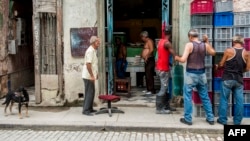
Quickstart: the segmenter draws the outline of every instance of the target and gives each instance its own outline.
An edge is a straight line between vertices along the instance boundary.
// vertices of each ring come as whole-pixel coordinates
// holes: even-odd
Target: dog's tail
[[[0,98],[1,99],[3,99],[7,96],[5,95]]]
[[[5,98],[5,101],[1,104],[3,105],[7,104],[8,101],[11,100],[11,93],[10,92],[8,93],[4,96],[2,98],[6,97]]]
[[[6,97],[6,95],[0,98],[0,99],[7,98]],[[7,101],[6,99],[5,100],[5,102],[1,104],[4,105],[5,105]]]

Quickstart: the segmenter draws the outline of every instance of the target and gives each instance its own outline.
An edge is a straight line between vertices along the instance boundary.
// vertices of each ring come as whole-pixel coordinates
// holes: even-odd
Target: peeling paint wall
[[[0,14],[1,18],[0,33],[1,37],[0,35],[0,75],[2,74],[6,74],[8,72],[7,63],[7,48],[6,44],[8,23],[8,14],[9,10],[8,9],[9,5],[9,1],[4,0],[0,0]],[[7,93],[7,83],[8,77],[6,76],[4,76],[0,78],[0,96],[1,96]]]
[[[23,4],[23,5],[17,2],[13,3],[5,0],[0,0],[0,15],[2,15],[2,20],[0,30],[0,36],[1,34],[0,41],[0,75],[6,75],[0,77],[1,82],[1,86],[0,90],[2,95],[7,94],[7,83],[8,79],[10,80],[11,86],[11,90],[17,89],[20,85],[25,86],[29,86],[34,84],[34,70],[33,66],[34,66],[32,39],[32,26],[31,15],[27,14],[29,10],[23,10],[28,8],[23,6],[30,6],[26,4],[28,3]],[[17,53],[12,55],[8,54],[8,50],[7,43],[8,40],[17,40],[16,34],[17,30],[17,22],[14,18],[10,18],[13,11],[13,9],[18,10],[18,14],[16,18],[22,17],[23,19],[25,14],[25,32],[25,36],[27,40],[25,40],[25,44],[20,45],[22,46],[17,46]],[[30,19],[26,18],[30,15]],[[9,9],[9,5],[11,5],[10,7]],[[9,74],[9,78],[8,77]]]
[[[185,45],[189,40],[188,39],[187,34],[190,29],[191,25],[190,12],[190,5],[192,1],[193,0],[180,0],[179,3],[179,25],[180,23],[179,28],[179,53],[182,54],[183,54],[184,49]]]
[[[63,24],[64,38],[63,36],[64,42],[64,87],[65,97],[69,102],[73,102],[73,101],[78,99],[78,93],[83,93],[84,87],[83,81],[81,75],[83,62],[83,58],[75,58],[71,56],[70,39],[70,28],[92,27],[96,27],[97,25],[97,8],[96,1],[98,0],[64,0],[63,3]],[[96,92],[97,94],[98,87],[96,87]]]
[[[233,0],[233,11],[235,12],[239,12],[250,11],[250,0]]]

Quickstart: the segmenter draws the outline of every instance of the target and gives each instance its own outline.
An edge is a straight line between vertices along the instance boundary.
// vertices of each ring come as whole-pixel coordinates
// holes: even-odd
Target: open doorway
[[[172,0],[157,0],[153,1],[149,0],[136,0],[138,1],[130,0],[113,0],[113,41],[117,35],[118,36],[121,37],[122,41],[125,45],[127,50],[127,57],[128,65],[126,73],[127,76],[131,77],[131,82],[132,90],[131,88],[132,98],[125,98],[119,103],[126,102],[123,104],[131,104],[131,101],[133,101],[132,104],[140,104],[138,105],[144,104],[148,105],[149,104],[154,104],[154,97],[149,97],[151,98],[144,97],[142,92],[145,88],[145,77],[144,64],[142,61],[138,64],[134,65],[135,59],[136,56],[140,55],[143,48],[143,43],[140,38],[140,34],[142,31],[146,31],[149,33],[149,37],[156,43],[157,39],[161,38],[162,32],[163,21],[165,17],[163,16],[164,12],[163,7],[165,3],[163,2],[169,2],[167,7],[169,8],[168,11],[169,11],[167,25],[171,25],[172,21]],[[159,79],[155,75],[155,88],[159,91],[160,84]],[[116,46],[114,49],[114,56],[116,56]]]
[[[10,54],[9,66],[11,70],[11,74],[9,75],[11,84],[11,89],[14,90],[21,86],[24,86],[28,91],[30,95],[30,99],[31,101],[35,101],[34,90],[34,84],[35,80],[34,75],[34,66],[33,43],[33,36],[32,23],[33,7],[32,0],[13,0],[11,1],[10,2],[10,22],[9,31],[10,31],[8,36],[9,40],[15,40],[16,44],[16,52]]]

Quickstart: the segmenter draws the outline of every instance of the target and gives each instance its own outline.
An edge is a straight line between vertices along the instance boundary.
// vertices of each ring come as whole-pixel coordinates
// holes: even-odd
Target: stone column
[[[106,76],[105,53],[105,12],[106,14],[105,8],[105,4],[106,4],[104,0],[98,0],[97,3],[97,13],[98,21],[97,19],[98,31],[98,37],[102,38],[101,39],[101,45],[98,50],[99,72],[99,78],[98,82],[99,88],[99,93],[102,94],[106,94]],[[100,101],[97,99],[95,99],[95,103],[100,104]]]

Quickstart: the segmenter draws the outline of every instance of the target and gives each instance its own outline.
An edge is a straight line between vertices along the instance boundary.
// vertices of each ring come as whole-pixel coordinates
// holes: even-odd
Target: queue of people
[[[156,114],[168,114],[175,110],[174,108],[170,107],[170,101],[171,95],[168,91],[168,86],[171,69],[169,61],[170,54],[172,55],[175,61],[182,63],[186,63],[183,91],[184,107],[184,117],[180,119],[180,122],[188,125],[192,125],[192,92],[195,87],[197,89],[203,105],[206,115],[205,121],[210,125],[214,125],[214,116],[210,99],[208,95],[208,90],[207,79],[205,71],[205,59],[206,53],[215,57],[216,51],[209,42],[208,37],[204,34],[202,40],[199,39],[199,34],[196,29],[191,29],[188,33],[189,42],[185,46],[183,54],[179,57],[174,50],[170,40],[171,36],[171,30],[166,30],[164,38],[159,40],[157,49],[158,57],[156,62],[154,56],[154,43],[152,39],[150,39],[147,31],[141,32],[140,36],[144,44],[141,56],[145,63],[146,86],[147,90],[145,91],[146,95],[156,94]],[[215,69],[224,68],[224,72],[222,78],[222,92],[220,96],[220,100],[218,112],[219,117],[216,121],[220,124],[227,125],[227,108],[228,104],[227,102],[230,94],[232,93],[236,103],[234,116],[233,120],[235,125],[240,125],[243,118],[243,73],[249,71],[250,71],[250,53],[244,49],[243,45],[244,43],[244,38],[239,35],[235,35],[232,40],[233,41],[233,45],[225,50],[221,61],[215,65]],[[82,77],[84,81],[85,89],[85,97],[83,105],[83,114],[88,115],[92,115],[96,110],[93,109],[94,92],[94,82],[98,77],[98,62],[96,52],[100,44],[99,37],[93,36],[90,40],[90,46],[87,50],[85,56]],[[124,77],[127,65],[126,57],[127,53],[126,48],[120,39],[116,38],[116,45],[119,46],[118,50],[116,66],[118,77]],[[154,76],[155,72],[159,76],[161,85],[157,95],[154,86]]]
[[[212,112],[212,106],[210,100],[208,96],[206,75],[204,65],[205,54],[215,55],[215,51],[209,43],[207,36],[203,36],[203,41],[199,41],[198,37],[199,33],[195,30],[191,29],[188,34],[190,42],[186,44],[182,57],[175,56],[175,60],[183,63],[185,62],[187,63],[185,75],[184,87],[184,91],[183,95],[184,99],[184,118],[180,118],[180,122],[188,125],[192,125],[192,103],[192,88],[196,87],[198,91],[200,97],[202,101],[203,107],[206,113],[206,121],[213,126],[214,122],[214,116]],[[230,94],[232,94],[236,102],[234,115],[233,119],[234,125],[240,125],[243,117],[243,73],[250,70],[250,56],[249,52],[245,50],[243,46],[244,42],[244,38],[239,35],[235,35],[232,40],[233,44],[232,47],[227,48],[224,52],[223,57],[218,66],[216,63],[216,69],[224,67],[224,72],[222,76],[222,92],[220,96],[220,100],[218,112],[218,116],[217,123],[224,125],[228,124],[227,123],[227,113],[228,99]]]

